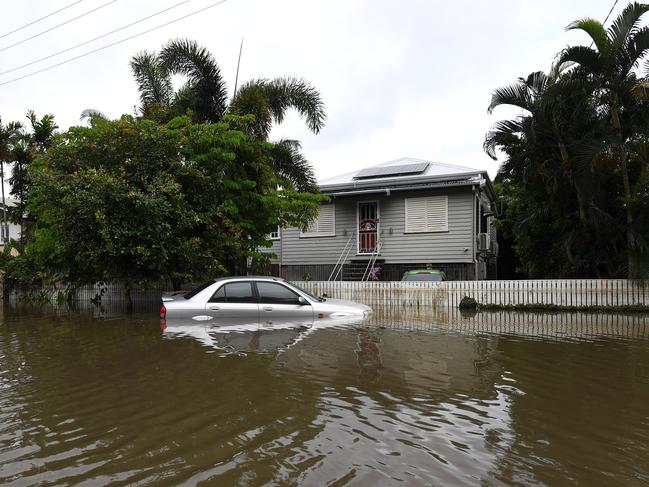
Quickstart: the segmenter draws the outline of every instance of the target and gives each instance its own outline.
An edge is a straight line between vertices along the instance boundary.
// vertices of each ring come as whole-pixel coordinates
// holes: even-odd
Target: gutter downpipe
[[[478,266],[478,261],[476,255],[476,250],[475,250],[477,234],[476,231],[476,221],[477,203],[477,199],[476,190],[474,185],[472,185],[473,200],[472,203],[472,226],[471,230],[472,240],[472,256],[474,263],[474,267],[475,281],[478,281],[478,275],[479,271]]]

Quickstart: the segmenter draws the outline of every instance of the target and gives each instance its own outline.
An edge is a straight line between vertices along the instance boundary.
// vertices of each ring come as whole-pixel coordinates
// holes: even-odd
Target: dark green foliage
[[[639,25],[641,15],[649,10],[648,6],[634,3],[629,5],[607,31],[598,21],[587,19],[574,22],[567,28],[587,31],[593,42],[592,47],[574,46],[563,49],[549,75],[538,71],[512,85],[495,91],[488,111],[500,105],[511,105],[522,109],[522,114],[515,119],[498,122],[487,135],[484,146],[488,155],[495,158],[497,148],[507,156],[497,176],[497,186],[504,203],[504,211],[499,225],[502,237],[509,237],[519,260],[518,270],[531,277],[640,277],[649,275],[649,226],[643,212],[647,205],[647,145],[649,141],[649,106],[644,95],[644,82],[640,79],[636,68],[649,49],[649,31]]]
[[[468,296],[464,296],[457,307],[461,310],[475,310],[478,308],[478,304],[476,300],[475,299]]]
[[[10,195],[16,199],[16,205],[9,209],[9,221],[22,226],[22,240],[24,241],[29,238],[31,218],[27,211],[27,205],[29,200],[31,181],[28,171],[28,166],[39,154],[43,154],[51,145],[58,128],[52,115],[45,115],[39,120],[33,111],[28,111],[27,116],[30,123],[30,130],[22,130],[19,139],[13,147],[12,160],[13,164],[12,175],[9,180],[11,187]]]
[[[302,225],[312,216],[321,197],[293,190],[290,183],[277,177],[272,164],[273,152],[278,149],[268,142],[252,140],[244,133],[230,128],[228,124],[193,124],[185,117],[174,119],[165,125],[124,117],[116,121],[95,120],[91,128],[75,127],[57,137],[51,148],[31,164],[29,173],[33,181],[29,210],[36,218],[35,241],[28,244],[21,258],[35,263],[44,279],[78,284],[119,279],[128,282],[146,284],[167,278],[175,283],[198,280],[237,270],[248,256],[258,256],[257,248],[266,244],[266,235],[278,226]]]
[[[165,123],[175,116],[190,115],[195,122],[216,123],[226,120],[229,115],[244,116],[250,115],[254,116],[241,127],[250,137],[268,141],[273,123],[282,123],[288,109],[295,109],[305,120],[311,132],[317,133],[323,128],[326,118],[323,101],[317,89],[303,79],[285,77],[253,80],[240,87],[228,105],[227,87],[215,58],[207,49],[188,39],[170,40],[158,53],[143,51],[132,58],[131,66],[140,94],[140,112],[143,118]],[[285,146],[282,156],[280,177],[288,177],[295,187],[304,191],[313,191],[316,185],[312,169],[300,151],[299,144],[280,141],[279,145]],[[172,75],[183,75],[186,82],[174,93]]]

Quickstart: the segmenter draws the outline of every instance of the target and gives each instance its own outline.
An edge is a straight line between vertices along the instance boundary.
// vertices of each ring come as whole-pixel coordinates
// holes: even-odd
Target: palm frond
[[[263,91],[267,98],[271,116],[276,123],[282,123],[288,109],[294,109],[304,118],[309,129],[314,133],[318,133],[324,126],[326,119],[324,103],[318,90],[306,80],[292,77],[282,77],[269,80],[262,79],[250,81],[247,86],[256,86]]]
[[[592,73],[598,73],[602,72],[604,68],[604,64],[602,56],[600,53],[589,47],[583,46],[572,46],[566,48],[559,53],[557,61],[556,61],[561,70],[568,64],[578,65],[584,67]]]
[[[256,82],[248,82],[239,88],[229,108],[230,113],[238,115],[247,115],[251,114],[255,116],[255,120],[247,130],[253,137],[261,139],[267,139],[270,133],[272,126],[272,117],[268,98],[262,87]]]
[[[633,2],[626,6],[608,29],[608,35],[612,47],[616,52],[626,46],[629,40],[636,34],[640,24],[640,19],[645,12],[649,11],[649,5]]]
[[[271,156],[271,161],[275,171],[279,177],[291,183],[296,190],[307,192],[318,193],[318,188],[314,172],[312,166],[303,155],[301,151],[301,145],[299,141],[288,139],[282,139],[274,143]]]
[[[46,114],[39,120],[33,110],[28,110],[27,117],[30,121],[32,132],[31,136],[33,141],[35,142],[39,150],[45,150],[51,145],[53,136],[54,136],[58,127],[52,114]]]
[[[602,23],[595,19],[589,18],[584,18],[573,22],[566,27],[566,31],[575,30],[581,30],[587,33],[590,37],[600,53],[606,55],[610,49],[609,39],[605,28]]]
[[[488,107],[488,113],[491,114],[495,108],[501,105],[511,105],[528,111],[532,111],[532,104],[533,100],[525,80],[521,78],[518,83],[500,88],[494,90],[490,104]]]
[[[537,71],[528,75],[525,84],[533,91],[534,95],[538,96],[544,93],[550,81],[548,75],[542,71]]]
[[[168,42],[162,49],[159,56],[161,65],[167,72],[186,76],[188,86],[195,90],[197,95],[194,99],[194,105],[190,107],[202,121],[211,122],[217,122],[221,119],[227,107],[227,89],[218,64],[211,53],[194,41],[186,39],[179,39]]]
[[[132,71],[137,83],[143,111],[148,105],[157,105],[164,106],[169,104],[172,96],[173,91],[171,77],[161,64],[156,54],[148,51],[143,51],[132,57],[130,64]]]
[[[497,160],[496,149],[500,146],[505,145],[513,140],[516,136],[525,130],[520,120],[503,120],[498,122],[497,122],[487,134],[483,145],[483,149],[488,156],[494,160]]]
[[[643,27],[637,31],[630,40],[627,46],[627,49],[624,50],[625,66],[620,66],[622,72],[628,72],[632,69],[638,66],[643,57],[649,52],[649,27]]]
[[[91,120],[108,120],[108,117],[102,112],[98,110],[94,109],[86,109],[81,112],[80,121],[83,121],[87,119]]]

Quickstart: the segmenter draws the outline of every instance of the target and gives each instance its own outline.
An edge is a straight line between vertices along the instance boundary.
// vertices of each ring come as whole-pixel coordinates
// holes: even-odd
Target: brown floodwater
[[[379,310],[367,322],[237,327],[219,330],[203,325],[162,327],[154,309],[127,318],[109,310],[71,312],[4,305],[0,310],[0,485],[19,485],[329,485],[646,485],[649,481],[649,318],[639,316],[485,313],[470,316],[429,309]]]

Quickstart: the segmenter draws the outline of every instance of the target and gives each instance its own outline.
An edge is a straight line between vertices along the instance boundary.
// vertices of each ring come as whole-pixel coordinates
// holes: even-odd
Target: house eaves
[[[413,190],[420,189],[483,185],[489,180],[485,172],[465,173],[458,174],[450,174],[443,177],[437,176],[423,176],[388,178],[383,178],[375,180],[364,180],[354,181],[347,183],[331,185],[322,185],[320,188],[321,193],[330,196],[338,196],[358,194],[384,193],[392,191]]]

